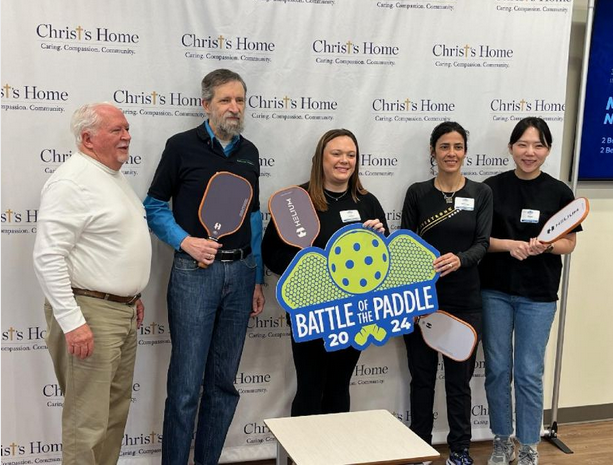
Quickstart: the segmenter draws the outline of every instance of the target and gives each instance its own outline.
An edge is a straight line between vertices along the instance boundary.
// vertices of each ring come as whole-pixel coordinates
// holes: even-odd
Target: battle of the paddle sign
[[[407,230],[398,230],[388,237],[356,223],[341,228],[330,238],[324,250],[316,247],[308,247],[299,251],[279,280],[276,291],[278,303],[290,314],[294,340],[298,342],[322,338],[328,351],[334,351],[351,346],[361,350],[372,344],[381,346],[392,337],[412,332],[414,328],[413,322],[415,317],[436,311],[438,307],[435,284],[438,276],[432,264],[439,252],[414,233]]]

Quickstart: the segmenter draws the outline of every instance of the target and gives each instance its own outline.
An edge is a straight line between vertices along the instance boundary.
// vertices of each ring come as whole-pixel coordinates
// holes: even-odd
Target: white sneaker
[[[538,453],[535,445],[531,446],[532,445],[520,445],[518,465],[538,465]]]
[[[509,465],[515,458],[515,449],[513,440],[509,437],[503,438],[496,436],[493,442],[493,451],[488,461],[488,465]]]

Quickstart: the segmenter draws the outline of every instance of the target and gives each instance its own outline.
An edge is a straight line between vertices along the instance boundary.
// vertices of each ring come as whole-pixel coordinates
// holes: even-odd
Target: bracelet
[[[554,243],[552,243],[542,252],[545,253],[552,253],[554,248]]]

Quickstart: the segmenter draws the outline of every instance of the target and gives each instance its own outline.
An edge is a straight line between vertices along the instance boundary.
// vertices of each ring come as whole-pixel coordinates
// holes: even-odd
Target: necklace
[[[436,189],[439,189],[444,199],[446,204],[451,204],[453,203],[453,199],[455,195],[460,188],[458,188],[449,195],[445,193],[439,183],[438,182],[439,186],[440,187]],[[436,188],[436,184],[435,182],[435,186]]]
[[[334,196],[324,189],[324,194],[336,202],[337,202],[346,195],[348,191],[347,190],[343,192],[338,196]]]
[[[445,192],[441,191],[442,194],[445,200],[446,204],[452,204],[453,200],[453,198],[455,195],[457,191],[452,192],[451,195],[448,196]]]

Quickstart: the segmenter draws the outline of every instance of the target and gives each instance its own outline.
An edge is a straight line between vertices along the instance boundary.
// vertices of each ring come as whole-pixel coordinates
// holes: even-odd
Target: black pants
[[[435,385],[439,359],[438,352],[430,348],[424,341],[420,330],[416,329],[412,333],[403,336],[407,351],[408,365],[411,376],[410,391],[411,430],[431,445],[434,417],[433,411],[434,405]],[[447,439],[447,443],[452,451],[459,451],[470,446],[471,434],[471,394],[470,383],[474,370],[476,358],[476,348],[471,357],[463,362],[458,362],[443,356],[448,424],[450,429]],[[457,317],[472,325],[480,340],[481,330],[481,312],[470,312],[456,315]]]
[[[327,352],[321,339],[298,343],[292,339],[293,358],[297,377],[297,391],[291,407],[291,416],[297,416],[346,412],[350,411],[350,403],[349,384],[361,352],[351,347],[339,351]]]

